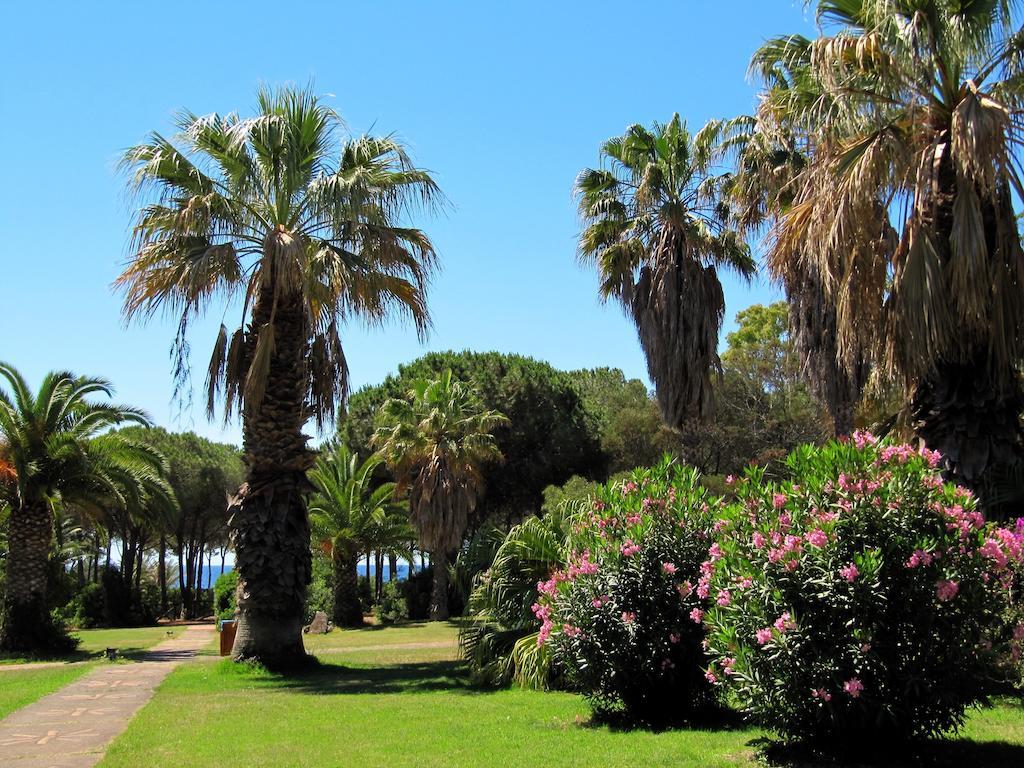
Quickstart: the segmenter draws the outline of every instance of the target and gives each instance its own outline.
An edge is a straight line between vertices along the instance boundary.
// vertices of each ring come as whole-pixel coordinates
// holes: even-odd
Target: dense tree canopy
[[[518,355],[484,352],[435,352],[400,367],[397,375],[390,376],[380,385],[364,388],[352,396],[340,436],[363,457],[373,451],[369,444],[378,410],[388,398],[403,396],[415,379],[435,377],[450,369],[454,378],[473,384],[485,406],[506,415],[509,424],[496,428],[494,437],[505,462],[484,468],[485,491],[477,506],[476,522],[489,515],[513,521],[540,507],[543,490],[549,485],[563,482],[573,475],[598,476],[605,471],[596,418],[588,411],[572,376],[534,359]]]

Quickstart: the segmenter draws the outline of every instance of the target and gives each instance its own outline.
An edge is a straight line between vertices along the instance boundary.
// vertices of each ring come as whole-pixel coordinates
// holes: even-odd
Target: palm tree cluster
[[[108,429],[126,422],[147,423],[145,415],[134,408],[95,401],[94,396],[113,394],[109,382],[59,371],[46,374],[37,392],[33,392],[24,377],[8,363],[0,364],[0,456],[3,460],[4,483],[0,486],[0,506],[9,509],[5,587],[0,618],[0,650],[10,652],[56,651],[68,648],[70,641],[63,628],[53,623],[47,604],[52,548],[62,549],[73,530],[62,524],[55,540],[55,514],[59,513],[63,522],[70,513],[91,519],[110,514],[140,515],[153,510],[158,514],[175,506],[174,493],[166,482],[163,456],[144,443]]]
[[[837,435],[849,434],[865,387],[902,391],[906,405],[902,420],[921,440],[944,455],[947,475],[986,496],[994,479],[1019,467],[1024,451],[1020,418],[1024,397],[1018,369],[1024,350],[1024,263],[1013,200],[1023,195],[1019,172],[1024,42],[1016,3],[997,0],[967,3],[950,0],[820,0],[816,4],[821,34],[812,40],[795,34],[769,40],[754,54],[751,70],[764,84],[755,115],[710,123],[691,140],[678,118],[649,130],[634,126],[601,148],[610,169],[584,171],[576,182],[583,225],[579,253],[599,267],[602,296],[622,299],[634,317],[666,422],[678,428],[686,417],[709,417],[723,302],[711,264],[728,265],[747,275],[753,269],[742,239],[765,231],[768,268],[788,292],[791,330],[809,386],[829,412]],[[715,170],[729,159],[735,168]]]

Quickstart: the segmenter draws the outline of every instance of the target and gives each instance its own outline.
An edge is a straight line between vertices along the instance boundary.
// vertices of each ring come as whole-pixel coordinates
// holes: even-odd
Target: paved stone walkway
[[[6,768],[86,768],[99,762],[110,742],[126,728],[131,717],[149,701],[160,682],[180,663],[193,657],[196,651],[208,645],[215,630],[212,625],[194,625],[188,627],[183,633],[152,648],[137,661],[129,663],[103,664],[75,682],[11,714],[0,722],[0,764]]]

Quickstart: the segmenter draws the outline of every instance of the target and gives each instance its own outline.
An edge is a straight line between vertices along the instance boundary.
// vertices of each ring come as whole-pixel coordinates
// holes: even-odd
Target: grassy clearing
[[[319,767],[349,764],[371,767],[401,764],[414,757],[418,768],[449,766],[546,766],[567,761],[596,768],[623,766],[751,766],[759,764],[756,741],[763,736],[757,729],[649,731],[621,731],[590,725],[583,700],[570,694],[516,690],[482,691],[471,687],[456,656],[457,625],[428,624],[349,631],[307,638],[307,649],[321,653],[322,668],[297,678],[286,678],[227,662],[185,665],[174,672],[111,748],[101,765],[105,768],[136,766],[140,755],[146,755],[147,768],[223,762],[240,765]],[[1024,765],[1024,709],[1008,702],[995,709],[973,714],[963,739],[940,745],[935,765]]]
[[[91,660],[101,656],[108,647],[117,648],[121,656],[129,658],[137,655],[163,641],[179,635],[184,629],[183,625],[127,628],[80,630],[73,632],[81,641],[76,651],[71,654],[54,658],[35,658],[7,656],[0,657],[0,665],[30,663],[37,661],[57,661],[78,662]]]
[[[5,717],[12,712],[37,700],[71,683],[89,671],[92,665],[80,664],[72,666],[53,667],[31,670],[14,670],[0,673],[0,718]]]

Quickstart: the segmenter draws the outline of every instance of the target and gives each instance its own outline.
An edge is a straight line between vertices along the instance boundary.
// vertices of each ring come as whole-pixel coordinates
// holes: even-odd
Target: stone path
[[[129,663],[103,664],[75,682],[11,714],[0,722],[0,764],[6,768],[86,768],[99,762],[110,742],[126,728],[131,717],[149,701],[160,682],[180,663],[193,657],[197,651],[208,645],[215,630],[212,625],[192,625],[178,636],[156,646],[141,656],[139,661]]]

